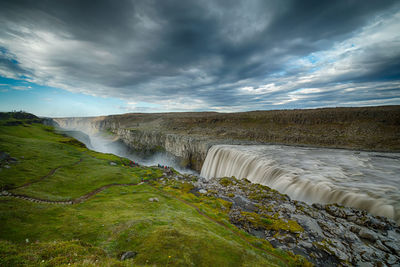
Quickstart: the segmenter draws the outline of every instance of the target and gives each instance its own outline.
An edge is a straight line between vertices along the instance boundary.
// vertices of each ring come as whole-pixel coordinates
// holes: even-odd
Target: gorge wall
[[[53,119],[60,127],[72,130],[79,130],[91,135],[104,131],[114,134],[123,142],[131,148],[135,150],[156,151],[163,150],[181,158],[182,164],[200,171],[206,157],[208,149],[215,144],[265,144],[269,143],[280,144],[367,150],[386,151],[400,151],[400,106],[380,106],[378,107],[346,108],[332,108],[301,110],[258,111],[237,113],[198,112],[186,113],[135,113],[97,117],[73,118],[59,118]]]

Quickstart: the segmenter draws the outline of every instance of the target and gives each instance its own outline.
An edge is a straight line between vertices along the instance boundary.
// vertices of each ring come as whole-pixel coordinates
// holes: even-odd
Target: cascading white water
[[[347,150],[314,148],[282,146],[278,145],[253,145],[249,146],[229,145],[214,145],[209,150],[201,171],[201,176],[206,178],[234,176],[238,178],[246,178],[252,182],[266,185],[288,195],[292,198],[310,203],[338,203],[343,205],[367,210],[373,214],[394,219],[400,225],[400,154],[396,153],[359,152]]]

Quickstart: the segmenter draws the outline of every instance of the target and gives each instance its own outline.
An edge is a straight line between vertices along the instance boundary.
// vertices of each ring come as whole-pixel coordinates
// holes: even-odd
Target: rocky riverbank
[[[220,198],[233,204],[229,210],[229,218],[230,222],[252,235],[265,239],[274,247],[302,255],[317,266],[336,266],[340,265],[349,266],[400,266],[400,229],[395,222],[386,218],[373,216],[364,211],[333,205],[322,205],[318,204],[308,205],[302,202],[292,200],[287,196],[265,186],[251,183],[247,180],[238,180],[233,177],[207,180],[193,176],[169,175],[165,174],[169,178],[161,180],[164,186],[174,182],[188,183],[192,184],[191,194]]]

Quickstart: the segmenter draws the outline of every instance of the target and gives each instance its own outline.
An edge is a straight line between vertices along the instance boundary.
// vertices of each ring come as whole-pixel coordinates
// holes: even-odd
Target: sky
[[[395,0],[332,1],[288,0],[248,0],[244,1],[226,0],[161,0],[97,0],[0,0],[0,111],[23,110],[42,116],[56,117],[71,116],[93,116],[134,112],[160,112],[205,111],[232,112],[259,110],[352,106],[400,105],[400,2]]]

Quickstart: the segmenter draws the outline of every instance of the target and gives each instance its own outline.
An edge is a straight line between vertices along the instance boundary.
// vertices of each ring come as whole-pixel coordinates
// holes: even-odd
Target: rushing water
[[[367,210],[373,214],[391,218],[400,223],[400,153],[361,152],[349,150],[295,147],[276,145],[254,145],[250,146],[230,145],[215,145],[209,150],[200,175],[206,178],[234,176],[238,178],[246,178],[252,182],[266,185],[288,195],[292,198],[310,203],[338,203],[343,205]]]

